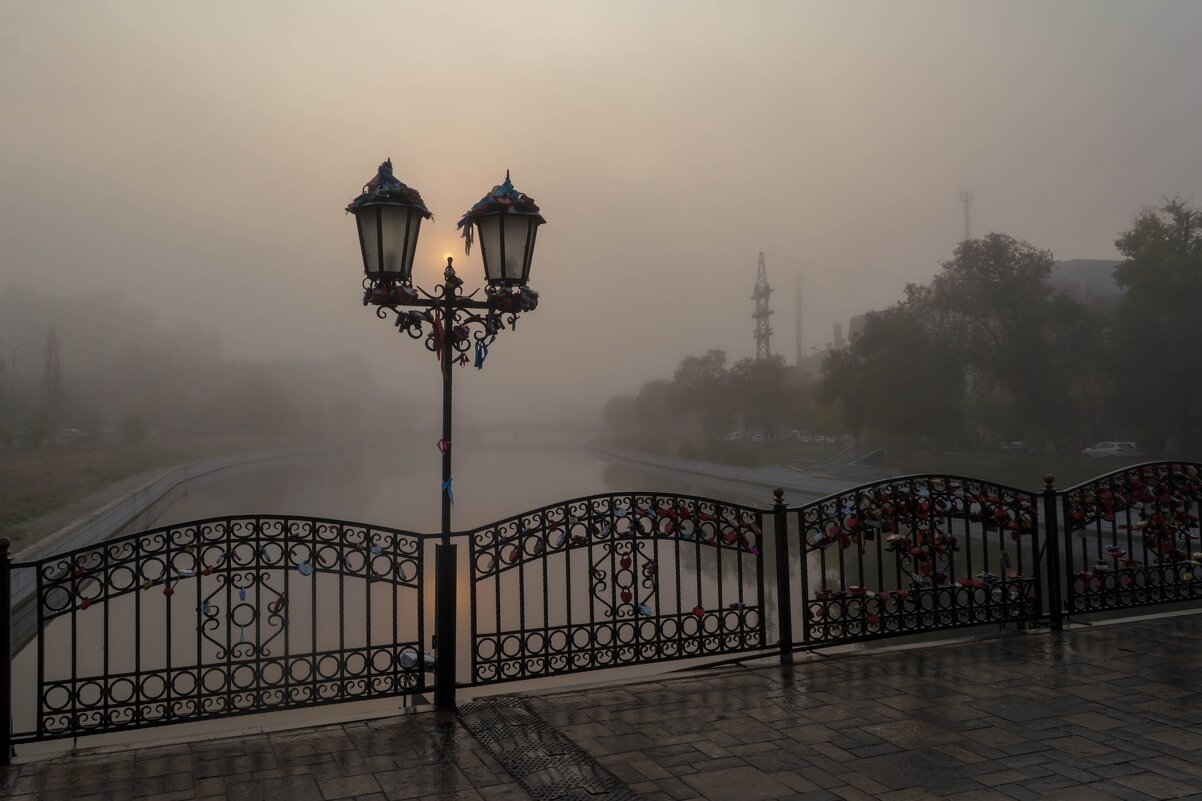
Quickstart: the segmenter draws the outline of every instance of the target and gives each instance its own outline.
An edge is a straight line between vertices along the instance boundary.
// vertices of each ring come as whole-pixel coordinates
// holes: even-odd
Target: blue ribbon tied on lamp
[[[454,505],[454,498],[452,484],[453,486],[453,478],[449,478],[441,484],[441,489],[445,491],[451,505]]]

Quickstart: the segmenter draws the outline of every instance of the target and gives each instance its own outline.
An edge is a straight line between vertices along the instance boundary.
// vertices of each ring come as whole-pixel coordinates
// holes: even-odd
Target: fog
[[[804,340],[820,347],[837,321],[896,302],[906,281],[929,281],[964,234],[959,190],[973,186],[972,234],[1003,231],[1066,258],[1117,258],[1114,241],[1143,207],[1202,186],[1198,148],[1201,5],[1191,2],[644,3],[169,3],[125,2],[7,2],[0,13],[0,284],[85,303],[102,293],[153,315],[165,329],[215,336],[225,359],[363,360],[374,376],[370,390],[433,406],[439,389],[435,359],[361,306],[361,272],[353,221],[342,209],[388,156],[401,180],[419,189],[436,218],[422,228],[415,279],[435,284],[445,252],[452,252],[469,289],[481,283],[478,253],[465,257],[453,223],[510,169],[516,186],[537,199],[546,217],[531,276],[542,305],[498,340],[483,371],[459,370],[458,409],[479,423],[595,419],[607,398],[669,374],[682,357],[719,347],[737,359],[754,353],[750,300],[758,252],[766,250],[774,287],[774,348],[792,360],[794,262],[804,263]],[[39,338],[60,321],[52,303],[44,319],[0,320],[0,342]],[[64,370],[81,364],[84,342],[62,340]]]

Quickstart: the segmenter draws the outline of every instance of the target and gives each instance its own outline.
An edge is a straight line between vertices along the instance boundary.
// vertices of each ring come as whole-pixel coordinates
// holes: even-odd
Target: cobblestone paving
[[[104,801],[198,799],[213,801],[325,801],[329,799],[356,799],[360,801],[397,801],[401,799],[437,799],[441,801],[511,801],[530,798],[450,713],[425,713],[269,735],[260,735],[60,759],[14,766],[4,775],[2,796],[23,801]]]
[[[759,799],[924,801],[932,798],[980,801],[1202,799],[1202,617],[1192,616],[1042,635],[1018,636],[918,650],[806,661],[791,669],[734,670],[623,688],[596,690],[531,699],[530,706],[624,780],[645,800],[755,801]]]
[[[756,801],[769,799],[922,801],[929,799],[992,801],[1202,798],[1202,615],[1070,631],[1062,635],[1018,635],[966,644],[834,658],[810,657],[791,668],[727,669],[694,673],[650,683],[529,697],[529,706],[648,800]],[[1,796],[29,801],[172,799],[330,801],[334,799],[498,801],[530,798],[450,715],[430,713],[302,731],[84,756],[18,765],[0,774]]]

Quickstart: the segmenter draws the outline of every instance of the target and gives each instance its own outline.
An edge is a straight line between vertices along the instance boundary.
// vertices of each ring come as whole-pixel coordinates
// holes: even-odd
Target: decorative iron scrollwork
[[[762,511],[704,498],[667,494],[607,494],[578,499],[538,509],[470,532],[473,600],[473,672],[477,684],[589,670],[611,665],[634,664],[754,650],[764,647],[762,547]],[[523,603],[532,586],[543,602],[531,609]],[[508,628],[506,619],[519,612],[519,628]],[[573,575],[587,589],[573,595]],[[566,576],[561,585],[549,578],[549,574]],[[491,630],[485,627],[491,610]]]
[[[858,641],[898,633],[943,629],[986,622],[1027,621],[1038,619],[1039,610],[1036,566],[1037,508],[1034,495],[1003,486],[950,476],[923,476],[872,483],[800,508],[796,514],[807,552],[816,555],[817,583],[806,599],[806,639],[810,642]]]
[[[1202,477],[1196,463],[1160,462],[1126,468],[1069,489],[1061,496],[1069,577],[1069,610],[1078,612],[1202,598],[1202,547],[1199,543],[1199,504],[1202,500]]]
[[[409,694],[424,689],[421,536],[409,532],[317,518],[230,517],[188,523],[122,537],[35,562],[38,623],[38,710],[35,730],[16,733],[16,741],[50,739],[348,700]],[[372,642],[372,613],[388,630],[387,642]],[[377,593],[373,611],[372,586],[385,583],[391,590]],[[347,621],[346,605],[365,620]],[[404,626],[413,632],[410,638],[397,636]],[[335,637],[338,648],[320,646]],[[60,658],[47,659],[48,647]]]

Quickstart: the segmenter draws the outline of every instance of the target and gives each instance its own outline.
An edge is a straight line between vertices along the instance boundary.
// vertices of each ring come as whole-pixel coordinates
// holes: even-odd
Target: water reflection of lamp
[[[441,542],[436,549],[436,640],[438,647],[435,700],[440,707],[455,705],[455,577],[458,547],[451,543],[451,514],[453,502],[452,445],[452,367],[472,363],[481,369],[498,332],[515,326],[519,314],[536,309],[539,295],[528,284],[538,227],[546,222],[534,200],[515,189],[508,175],[458,221],[467,254],[478,235],[486,285],[483,300],[461,293],[463,282],[456,274],[449,253],[442,283],[431,293],[412,285],[412,271],[421,221],[432,218],[418,191],[395,177],[391,160],[386,160],[345,210],[355,216],[364,271],[364,305],[374,305],[381,320],[393,314],[397,330],[423,342],[440,360],[443,390],[442,437],[438,444],[442,457],[441,509]]]

